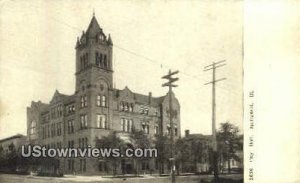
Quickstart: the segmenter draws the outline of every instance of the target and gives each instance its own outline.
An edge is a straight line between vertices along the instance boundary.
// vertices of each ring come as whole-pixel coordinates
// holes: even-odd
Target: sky
[[[1,1],[0,7],[0,138],[8,137],[17,133],[26,134],[26,107],[30,106],[32,100],[48,103],[51,99],[56,89],[60,92],[66,94],[73,94],[75,87],[75,45],[77,37],[81,35],[83,30],[86,30],[94,11],[97,19],[105,34],[111,34],[114,45],[113,58],[115,87],[122,90],[126,85],[134,92],[146,94],[151,91],[154,97],[167,94],[167,88],[160,87],[164,81],[160,78],[167,73],[169,69],[179,70],[179,87],[173,90],[181,105],[181,127],[183,135],[185,129],[189,129],[191,133],[211,134],[211,85],[203,85],[212,80],[212,72],[203,72],[204,66],[222,60],[226,60],[226,66],[217,69],[217,78],[227,77],[225,81],[219,82],[216,89],[216,100],[217,106],[216,113],[217,127],[220,123],[228,121],[236,125],[243,131],[243,1],[122,1]]]

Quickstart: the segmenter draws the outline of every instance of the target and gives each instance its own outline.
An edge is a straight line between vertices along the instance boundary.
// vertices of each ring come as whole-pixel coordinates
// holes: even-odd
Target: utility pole
[[[171,179],[172,183],[174,183],[176,182],[175,177],[175,162],[174,153],[175,155],[174,146],[174,126],[172,118],[173,118],[172,98],[172,87],[176,87],[179,85],[175,85],[173,84],[174,82],[179,80],[179,78],[172,78],[172,76],[179,73],[179,71],[170,72],[172,71],[170,70],[169,69],[169,73],[161,78],[169,80],[161,86],[165,87],[169,87],[169,110],[170,118],[169,116],[170,121],[171,131],[171,155],[170,159],[171,163]]]
[[[213,62],[213,63],[209,65],[204,67],[204,71],[207,71],[212,70],[212,81],[205,84],[205,85],[212,84],[212,141],[213,159],[213,166],[215,182],[218,182],[219,178],[218,169],[218,161],[217,146],[216,127],[216,98],[215,100],[216,91],[215,86],[217,82],[225,80],[227,78],[216,79],[216,68],[218,68],[227,65],[223,62],[225,62],[225,60],[224,60],[217,62]]]

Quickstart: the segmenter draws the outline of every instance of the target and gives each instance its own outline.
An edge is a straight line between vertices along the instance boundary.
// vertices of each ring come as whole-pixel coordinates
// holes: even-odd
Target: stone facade
[[[32,102],[30,107],[27,108],[28,141],[32,144],[39,144],[48,147],[81,147],[89,145],[94,146],[96,138],[100,138],[107,135],[112,131],[116,131],[121,137],[129,134],[133,129],[142,130],[152,138],[157,134],[170,134],[169,109],[169,92],[165,96],[157,97],[153,97],[150,91],[148,95],[139,94],[132,91],[127,87],[121,90],[114,88],[113,77],[113,43],[110,35],[106,36],[93,15],[93,17],[86,32],[82,33],[81,37],[77,39],[76,48],[76,83],[74,95],[65,95],[56,91],[50,103]],[[99,162],[92,159],[60,159],[60,167],[66,173],[71,173],[76,172],[80,174],[99,174]],[[175,138],[180,137],[180,105],[173,92],[171,95],[173,101],[174,117],[174,130]]]

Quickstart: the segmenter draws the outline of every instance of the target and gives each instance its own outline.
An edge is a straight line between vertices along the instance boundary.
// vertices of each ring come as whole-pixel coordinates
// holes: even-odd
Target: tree
[[[209,139],[206,137],[202,135],[198,135],[194,136],[190,136],[178,139],[176,142],[175,149],[176,157],[177,167],[182,167],[182,170],[186,172],[193,172],[197,173],[198,169],[198,163],[202,164],[207,162],[209,158],[209,150],[208,145]]]
[[[159,168],[159,173],[160,175],[164,173],[164,166],[165,162],[168,162],[170,157],[171,151],[170,144],[170,140],[167,136],[160,134],[155,136],[154,144],[156,149],[157,149],[157,156],[156,161],[158,162]]]
[[[125,144],[124,144],[123,140],[118,137],[116,132],[114,131],[107,136],[105,136],[100,139],[96,139],[96,146],[97,148],[108,149],[121,149],[123,148]],[[117,167],[120,163],[121,161],[120,157],[113,157],[111,153],[109,157],[102,157],[104,158],[108,160],[108,161],[112,163],[113,167],[113,175],[115,176],[117,173]]]
[[[135,148],[145,149],[150,148],[150,141],[148,137],[143,131],[139,130],[137,130],[133,128],[131,135],[130,135],[133,142]],[[133,157],[136,165],[136,174],[139,175],[139,173],[141,161],[149,161],[149,158],[143,157],[141,158]]]
[[[239,141],[239,137],[238,135],[239,131],[238,127],[228,122],[224,122],[226,123],[221,123],[221,126],[219,131],[217,134],[218,145],[218,149],[219,155],[221,155],[227,162],[228,166],[228,170],[229,174],[231,172],[230,161],[231,159],[235,159],[237,158],[235,154],[237,152],[236,151],[240,145]]]
[[[175,154],[176,164],[178,168],[177,169],[177,174],[179,174],[179,168],[183,167],[184,162],[188,162],[187,163],[191,162],[191,145],[186,138],[181,138],[183,139],[178,139],[175,144]]]
[[[11,171],[15,171],[15,170],[17,166],[18,160],[18,156],[17,151],[14,144],[12,143],[8,146],[9,152],[7,157],[8,157],[7,161],[8,159],[8,167],[9,167]]]

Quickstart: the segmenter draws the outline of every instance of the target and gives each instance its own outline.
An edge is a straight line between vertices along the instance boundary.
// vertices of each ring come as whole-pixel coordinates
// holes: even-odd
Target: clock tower
[[[78,37],[75,49],[76,49],[76,88],[75,90],[77,94],[82,88],[82,83],[84,83],[89,87],[95,87],[101,79],[110,90],[113,85],[113,75],[112,58],[113,44],[110,35],[106,36],[103,31],[94,15],[93,15],[92,19],[85,33],[83,30],[81,37]]]

